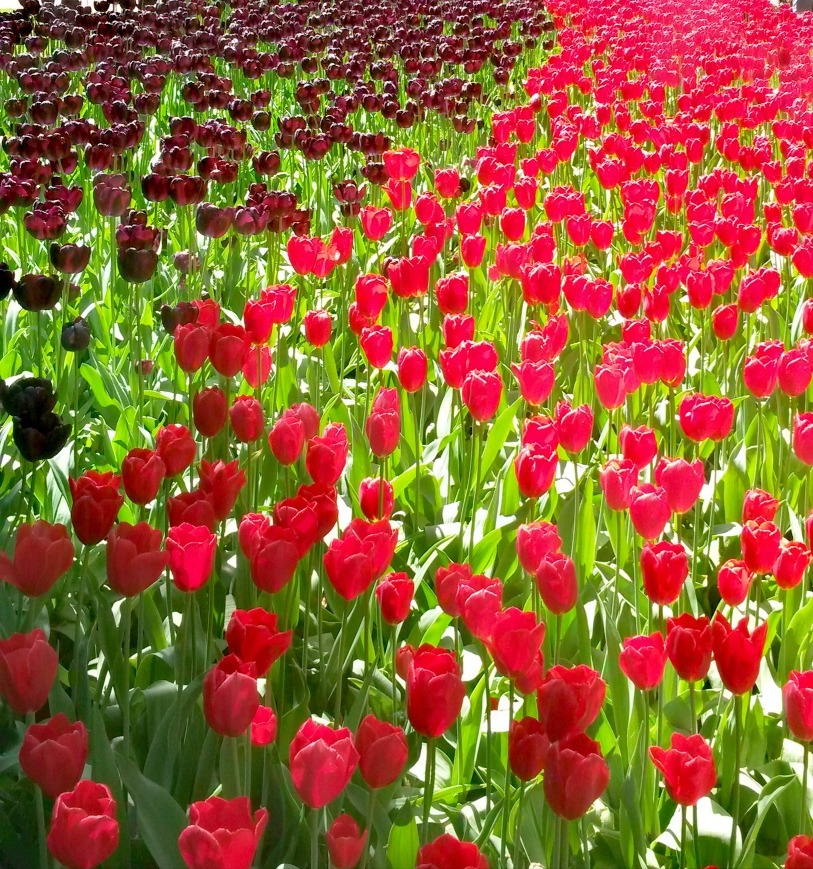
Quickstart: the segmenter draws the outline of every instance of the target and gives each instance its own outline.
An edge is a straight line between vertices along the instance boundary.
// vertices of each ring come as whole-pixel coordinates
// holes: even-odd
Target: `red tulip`
[[[669,506],[672,511],[679,514],[685,513],[693,508],[700,494],[705,478],[703,462],[699,459],[689,462],[681,458],[673,459],[664,457],[658,463],[655,470],[655,480],[657,484],[665,489]]]
[[[491,635],[487,645],[497,670],[502,675],[514,681],[519,691],[524,694],[533,693],[541,684],[544,673],[544,667],[541,649],[545,634],[545,624],[537,621],[534,613],[511,607],[498,613],[491,630]]]
[[[46,722],[29,724],[19,751],[19,761],[22,771],[51,799],[55,799],[62,793],[72,790],[81,778],[88,753],[88,732],[81,720],[72,724],[64,714],[59,713]]]
[[[539,498],[549,490],[553,482],[558,464],[558,459],[554,449],[533,442],[520,448],[514,463],[514,468],[520,493],[526,498]]]
[[[245,443],[251,443],[257,440],[262,436],[264,427],[263,407],[258,400],[252,396],[244,395],[236,398],[229,410],[229,417],[232,429],[238,441]]]
[[[511,723],[508,738],[508,757],[511,770],[521,781],[530,781],[540,774],[544,768],[546,758],[550,743],[543,724],[537,719],[528,716]]]
[[[257,692],[257,672],[254,663],[241,661],[235,654],[228,654],[208,671],[203,680],[203,708],[207,723],[217,734],[234,737],[242,735],[250,726],[259,705],[259,696]]]
[[[778,587],[784,589],[792,588],[800,584],[804,576],[805,571],[810,564],[811,556],[810,552],[804,544],[798,541],[790,541],[781,539],[780,548],[772,569]]]
[[[166,468],[161,458],[152,450],[135,448],[131,450],[124,459],[122,463],[121,475],[122,483],[125,493],[130,500],[139,505],[144,505],[154,500],[157,495],[166,472]]]
[[[325,429],[321,437],[317,436],[312,437],[308,442],[305,462],[307,470],[314,482],[327,486],[332,486],[338,481],[345,467],[349,450],[346,430],[343,425],[336,423],[331,423]]]
[[[795,738],[801,741],[806,742],[813,740],[813,671],[791,671],[783,688],[783,697],[786,717],[788,728]]]
[[[54,804],[47,841],[48,851],[67,869],[93,869],[112,856],[119,846],[119,826],[116,817],[116,804],[107,785],[86,779],[79,781],[73,790],[59,795]]]
[[[72,500],[71,517],[74,530],[80,541],[86,545],[93,545],[104,539],[112,527],[124,499],[119,493],[119,477],[111,473],[100,473],[90,470],[77,479],[69,478]]]
[[[460,668],[452,652],[426,644],[415,650],[407,675],[407,716],[414,729],[425,738],[438,738],[454,723],[460,713],[466,690],[461,678]]]
[[[658,452],[655,431],[645,426],[641,426],[635,429],[625,424],[621,429],[619,437],[622,453],[625,459],[631,460],[638,470],[650,464]]]
[[[735,559],[730,559],[719,567],[717,579],[718,589],[723,600],[730,606],[737,606],[743,602],[747,596],[754,578],[754,575],[743,561]]]
[[[205,800],[192,803],[189,809],[190,824],[182,830],[178,840],[178,846],[183,859],[189,869],[250,869],[268,819],[268,812],[264,809],[258,809],[252,816],[250,799],[244,796],[226,800],[216,795]]]
[[[658,685],[662,680],[666,659],[666,653],[663,635],[657,632],[647,636],[646,635],[625,638],[619,658],[619,664],[622,671],[639,690],[650,690]]]
[[[156,435],[156,452],[165,465],[166,471],[166,477],[171,478],[183,473],[194,461],[196,456],[196,446],[191,434],[185,426],[177,424],[163,426]]]
[[[560,552],[550,552],[543,556],[535,571],[535,580],[543,602],[550,612],[556,615],[561,615],[572,610],[578,600],[579,591],[575,565],[570,557]]]
[[[748,520],[743,526],[740,537],[743,559],[749,570],[757,574],[765,574],[771,571],[780,552],[781,532],[773,522],[762,520]]]
[[[269,445],[274,456],[282,465],[289,466],[295,463],[301,455],[305,442],[305,430],[301,421],[297,416],[290,414],[285,414],[275,423],[269,434]]]
[[[203,459],[200,463],[200,489],[207,497],[212,506],[215,517],[218,521],[223,521],[231,514],[239,494],[246,482],[246,475],[238,466],[237,459],[227,464],[219,460],[213,463]]]
[[[627,459],[610,459],[601,470],[599,477],[601,485],[608,508],[612,510],[619,511],[629,508],[632,498],[632,489],[637,484],[638,476],[638,471],[633,462]]]
[[[209,350],[211,342],[211,329],[196,323],[183,323],[176,328],[174,334],[174,350],[178,365],[183,371],[189,374],[195,373],[202,367],[209,355]]]
[[[472,573],[469,564],[461,564],[451,563],[445,567],[438,567],[435,574],[435,591],[438,603],[443,611],[454,618],[460,616],[461,612],[457,599],[461,579],[471,579]]]
[[[374,325],[362,329],[359,341],[360,346],[368,363],[376,369],[382,369],[391,361],[393,350],[393,338],[392,331],[387,327]]]
[[[327,831],[325,836],[329,857],[335,869],[353,869],[359,862],[367,844],[368,832],[360,830],[356,821],[349,814],[342,814],[335,819]]]
[[[27,634],[15,633],[4,640],[0,640],[0,694],[16,714],[22,715],[39,710],[45,703],[56,676],[58,662],[56,652],[49,644],[43,631],[38,628]]]
[[[692,441],[699,442],[708,438],[717,441],[721,441],[730,434],[733,425],[734,415],[734,406],[730,399],[724,397],[708,396],[697,394],[688,394],[682,399],[679,410],[679,421],[684,434]]]
[[[584,815],[593,803],[605,790],[609,782],[609,769],[601,753],[599,745],[584,734],[577,734],[563,739],[552,744],[547,754],[544,781],[544,791],[548,804],[556,814],[568,820],[574,820]]]
[[[539,717],[549,741],[555,742],[571,735],[584,732],[597,718],[606,696],[606,685],[597,672],[585,665],[578,665],[570,668],[558,665],[551,668],[537,693],[537,702]]]
[[[678,599],[689,572],[689,562],[683,545],[664,541],[655,544],[648,542],[643,546],[640,558],[644,590],[651,601],[659,605],[670,605]]]
[[[225,394],[219,387],[212,386],[195,393],[193,400],[193,417],[195,426],[202,436],[209,438],[213,438],[221,431],[226,421],[228,413],[228,406]]]
[[[744,694],[750,692],[756,681],[763,654],[767,631],[767,622],[757,627],[749,634],[746,618],[742,619],[734,629],[718,611],[712,622],[713,653],[721,679],[726,688],[734,694]]]
[[[637,533],[648,540],[653,540],[662,534],[666,524],[669,520],[671,512],[669,506],[667,494],[664,488],[643,482],[640,486],[634,486],[631,492],[630,509],[630,518]]]
[[[169,568],[176,586],[183,592],[194,592],[206,584],[212,572],[217,544],[217,537],[204,526],[195,526],[188,523],[183,523],[170,529],[167,536],[166,547],[169,554]]]
[[[41,519],[31,523],[22,523],[17,530],[13,558],[0,551],[0,581],[7,581],[29,597],[39,597],[48,593],[54,585],[72,567],[75,551],[67,530],[63,524],[52,525]]]
[[[683,806],[694,806],[702,798],[708,795],[715,786],[717,778],[711,747],[700,734],[685,736],[679,733],[672,733],[670,749],[664,749],[658,746],[651,747],[649,753],[654,766],[663,774],[666,789],[671,799]]]
[[[417,855],[415,869],[489,869],[489,863],[486,857],[474,843],[460,841],[450,834],[444,833],[433,841],[420,847]]]
[[[226,378],[234,377],[242,369],[250,348],[250,338],[242,326],[229,323],[222,323],[212,329],[209,348],[209,358],[216,371],[222,376]]]
[[[679,677],[689,682],[696,682],[705,678],[710,666],[712,655],[712,634],[709,619],[705,616],[695,618],[689,613],[684,613],[679,616],[669,618],[667,622],[666,653]]]
[[[474,420],[481,422],[489,420],[496,414],[502,394],[503,385],[499,374],[495,371],[474,370],[466,374],[462,387],[462,399]]]
[[[382,519],[390,519],[394,509],[394,496],[392,484],[385,480],[376,477],[363,479],[359,486],[359,502],[361,510],[365,517],[372,522]],[[381,491],[383,486],[383,498]]]
[[[289,763],[293,783],[300,798],[309,808],[318,809],[333,801],[347,786],[359,761],[359,755],[354,745],[350,731],[345,727],[335,729],[308,718],[301,726],[290,744]]]
[[[797,835],[790,839],[788,846],[788,851],[787,858],[784,864],[785,869],[811,869],[813,866],[813,838],[803,835]]]
[[[773,521],[779,508],[779,501],[768,493],[760,489],[750,489],[745,494],[743,503],[742,522],[745,523],[750,520],[764,519],[766,521]]]
[[[794,453],[799,460],[807,465],[813,465],[813,413],[797,413],[794,418],[793,427],[792,444]]]
[[[412,393],[419,391],[427,380],[428,363],[426,355],[423,350],[416,347],[411,348],[403,348],[399,351],[397,360],[399,381],[401,385],[407,392]]]
[[[402,775],[408,759],[408,747],[403,728],[378,719],[372,715],[368,715],[360,722],[355,739],[355,745],[359,755],[359,770],[364,780],[370,788],[376,789],[386,787],[394,782]]]
[[[134,525],[120,523],[110,530],[107,540],[106,555],[107,581],[111,588],[118,593],[127,597],[142,593],[160,577],[169,562],[170,554],[162,549],[162,533],[145,522]]]
[[[307,341],[313,346],[318,348],[327,344],[330,340],[332,328],[332,319],[330,313],[324,310],[311,310],[304,315],[303,322],[304,332]]]
[[[394,625],[399,624],[407,618],[414,594],[414,582],[405,572],[390,574],[380,581],[375,591],[383,619],[387,624]]]
[[[593,414],[589,405],[584,405],[574,408],[566,401],[557,402],[555,415],[558,435],[560,443],[565,450],[572,453],[579,453],[586,447],[592,437],[593,419]]]
[[[244,662],[253,664],[258,677],[263,677],[267,674],[274,662],[284,654],[291,645],[292,631],[279,631],[277,615],[261,608],[255,608],[250,610],[234,610],[229,621],[225,634],[226,641],[231,652]]]
[[[549,522],[539,520],[528,524],[521,524],[517,532],[516,545],[517,553],[520,563],[525,571],[529,573],[536,573],[541,561],[546,555],[557,552],[562,544],[557,527]]]

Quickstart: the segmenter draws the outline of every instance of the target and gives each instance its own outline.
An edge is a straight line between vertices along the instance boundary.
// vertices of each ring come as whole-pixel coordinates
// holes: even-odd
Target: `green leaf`
[[[138,831],[153,858],[161,869],[184,869],[185,865],[178,847],[178,837],[187,824],[186,814],[167,791],[145,777],[133,762],[121,756],[117,760],[121,776],[135,805]]]
[[[387,855],[392,867],[411,867],[415,865],[419,844],[418,827],[410,806],[407,802],[396,816],[391,828],[387,846]]]

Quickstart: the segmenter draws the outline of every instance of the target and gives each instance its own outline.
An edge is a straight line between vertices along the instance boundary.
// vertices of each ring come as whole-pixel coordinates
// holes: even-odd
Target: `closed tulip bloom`
[[[743,560],[735,559],[730,559],[718,568],[717,580],[718,590],[723,600],[730,606],[739,606],[747,597],[752,583],[754,579],[754,575]]]
[[[252,815],[250,799],[244,796],[228,800],[213,795],[206,800],[192,803],[189,810],[190,824],[180,833],[178,845],[182,858],[189,869],[250,869],[268,819],[268,812],[264,809],[259,809]]]
[[[500,375],[495,371],[474,370],[465,375],[461,392],[462,399],[473,419],[479,422],[484,422],[492,418],[496,413],[501,400],[503,385]]]
[[[551,668],[537,693],[537,703],[539,718],[550,741],[555,742],[571,735],[584,732],[598,717],[606,695],[606,684],[597,672],[586,665],[578,665],[572,668],[558,665]]]
[[[308,342],[315,347],[322,347],[328,343],[330,339],[332,330],[332,319],[330,313],[324,310],[311,310],[305,314],[303,321],[303,325],[305,337]]]
[[[784,864],[784,869],[813,869],[813,838],[803,835],[798,835],[789,840],[787,858]]]
[[[184,323],[177,326],[174,333],[174,351],[179,368],[188,374],[196,373],[201,368],[208,358],[211,341],[211,330],[204,326],[193,323]]]
[[[414,729],[425,738],[436,738],[442,735],[459,716],[466,691],[455,655],[450,651],[425,644],[415,651],[410,664],[406,679],[407,716]]]
[[[144,505],[155,499],[165,476],[166,468],[161,458],[154,452],[147,449],[135,448],[129,452],[122,462],[121,475],[122,483],[126,496],[136,504]]]
[[[262,406],[258,400],[252,396],[245,395],[237,397],[229,410],[229,416],[232,429],[238,441],[245,443],[250,443],[256,441],[262,436],[264,428],[264,420]]]
[[[489,869],[489,863],[486,857],[479,849],[475,843],[462,842],[449,833],[444,833],[435,840],[424,845],[418,850],[415,869]]]
[[[446,315],[442,322],[442,330],[445,346],[450,349],[454,349],[466,341],[473,341],[475,329],[475,321],[473,316],[465,315]]]
[[[414,582],[406,573],[400,572],[390,574],[383,578],[375,589],[375,593],[379,604],[383,620],[390,625],[397,625],[404,621],[408,616],[414,593]]]
[[[11,584],[28,597],[39,597],[48,593],[54,585],[72,566],[75,554],[74,546],[65,526],[61,524],[51,524],[40,519],[32,523],[22,523],[17,530],[13,558],[0,551],[0,580]]]
[[[639,690],[650,690],[658,685],[662,680],[666,659],[666,653],[663,635],[657,632],[648,636],[644,635],[625,638],[619,658],[619,664],[622,671]]]
[[[567,401],[559,401],[556,407],[555,416],[559,440],[563,448],[569,453],[579,453],[587,446],[591,438],[594,419],[592,409],[586,404],[573,408]]]
[[[637,533],[648,540],[652,540],[661,535],[671,515],[666,490],[662,487],[644,483],[633,488],[631,493],[630,510],[630,518]]]
[[[673,732],[669,749],[654,746],[650,748],[649,754],[654,765],[663,776],[666,789],[671,799],[683,806],[694,806],[702,798],[708,795],[715,786],[717,778],[711,747],[699,733],[688,736]]]
[[[734,406],[730,399],[724,397],[710,396],[695,393],[688,394],[682,399],[679,410],[679,422],[684,433],[691,441],[700,442],[706,439],[721,441],[730,434],[734,419]]]
[[[756,682],[763,654],[767,631],[767,622],[760,625],[749,634],[746,618],[742,619],[734,629],[718,611],[712,622],[713,654],[721,679],[726,688],[734,694],[744,694],[750,692]]]
[[[324,563],[328,578],[335,589],[346,600],[353,600],[365,591],[373,581],[383,575],[392,560],[397,542],[397,530],[393,529],[387,520],[371,523],[355,518],[341,535],[332,541],[324,557]]]
[[[203,680],[203,710],[208,725],[217,733],[223,736],[240,736],[249,728],[259,705],[259,696],[257,690],[257,672],[253,663],[243,661],[234,654],[228,654],[208,671]]]
[[[380,479],[380,477],[367,477],[359,485],[359,505],[366,519],[373,521],[390,518],[394,509],[394,493],[392,485],[389,481]],[[381,491],[383,486],[383,498]]]
[[[166,470],[166,477],[171,478],[183,473],[194,462],[196,455],[196,447],[195,442],[190,432],[185,426],[178,424],[163,426],[156,435],[156,452],[164,463]]]
[[[176,587],[183,592],[194,592],[206,584],[212,572],[217,544],[217,537],[205,527],[183,523],[170,529],[167,536],[166,547],[169,553],[169,568]]]
[[[578,600],[579,591],[575,565],[570,557],[560,552],[551,552],[543,556],[535,571],[535,580],[543,602],[548,610],[555,615],[561,615],[572,610]]]
[[[249,610],[234,610],[227,626],[225,636],[229,650],[244,662],[253,664],[258,677],[263,677],[267,674],[274,662],[284,654],[291,645],[292,630],[284,631],[279,630],[277,615],[261,608],[256,608]]]
[[[293,578],[301,556],[300,540],[292,529],[274,525],[267,528],[257,537],[256,544],[249,557],[249,562],[251,579],[258,588],[272,594],[281,591]]]
[[[239,494],[246,482],[245,472],[239,468],[237,460],[227,463],[220,460],[211,463],[204,459],[200,462],[200,489],[207,497],[212,505],[215,517],[218,521],[222,521],[229,517],[238,498]]]
[[[631,461],[639,469],[649,465],[657,453],[657,443],[654,431],[646,426],[641,426],[634,429],[625,424],[621,429],[619,437],[623,457]]]
[[[222,323],[212,329],[210,338],[209,357],[214,368],[220,375],[226,378],[232,378],[241,371],[246,360],[250,347],[250,339],[243,326],[227,323]]]
[[[25,715],[37,711],[45,704],[56,677],[58,662],[57,653],[49,644],[43,631],[38,628],[26,634],[16,633],[0,641],[0,694],[17,715]]]
[[[264,747],[269,745],[276,741],[278,730],[278,721],[274,710],[266,706],[260,705],[255,713],[250,726],[250,737],[252,745],[256,747]]]
[[[605,790],[609,782],[609,768],[601,753],[599,744],[582,733],[568,737],[552,744],[547,754],[544,781],[545,797],[552,810],[561,817],[571,821],[582,817]]]
[[[119,494],[119,477],[111,473],[100,473],[90,470],[77,479],[69,478],[72,499],[71,516],[74,531],[81,542],[86,545],[93,545],[106,538],[125,499]]]
[[[399,726],[380,720],[372,715],[367,715],[361,722],[355,735],[355,745],[359,755],[359,770],[366,784],[373,789],[386,787],[394,782],[403,774],[408,758],[408,746],[403,729]]]
[[[29,724],[19,751],[19,761],[22,771],[51,799],[55,799],[62,793],[72,790],[81,778],[88,753],[88,732],[81,720],[72,724],[64,714],[58,713],[46,722]]]
[[[538,520],[533,522],[520,525],[517,532],[516,547],[518,558],[523,569],[529,573],[535,573],[543,558],[547,555],[558,551],[562,544],[556,525],[543,520]]]
[[[305,442],[305,432],[303,424],[298,417],[291,415],[283,415],[274,425],[271,429],[268,440],[272,453],[279,463],[287,467],[293,464],[300,458]]]
[[[749,520],[743,526],[740,537],[743,559],[750,570],[757,574],[765,574],[771,572],[779,554],[782,537],[779,529],[773,522],[762,520]]]
[[[813,362],[805,348],[797,347],[783,353],[779,363],[778,374],[778,383],[782,392],[791,397],[797,397],[803,394],[808,388],[813,378]]]
[[[332,823],[325,835],[328,852],[331,862],[336,869],[353,869],[359,862],[367,844],[368,832],[360,830],[357,822],[349,814],[341,814]]]
[[[434,581],[436,597],[441,608],[445,613],[455,618],[461,615],[460,605],[457,598],[461,580],[466,579],[471,579],[472,573],[470,565],[464,564],[451,563],[447,566],[442,566],[437,568]]]
[[[391,361],[393,350],[393,338],[392,331],[387,327],[376,325],[363,328],[359,341],[360,346],[367,361],[371,366],[377,369],[382,369]]]
[[[381,412],[373,411],[366,420],[365,429],[372,453],[378,458],[385,458],[393,453],[397,447],[400,439],[401,429],[400,413],[388,410]]]
[[[736,304],[720,305],[712,312],[712,326],[715,336],[720,340],[730,340],[737,332],[739,324],[739,310]]]
[[[806,413],[798,413],[794,416],[792,442],[794,454],[801,462],[807,465],[813,465],[813,413],[810,412]]]
[[[805,571],[810,563],[811,555],[805,544],[798,541],[790,541],[782,539],[777,557],[773,566],[772,571],[778,587],[784,589],[790,589],[800,584],[804,576]]]
[[[114,854],[118,847],[119,837],[119,826],[116,816],[116,804],[109,789],[106,785],[85,779],[79,782],[73,790],[59,795],[53,807],[50,830],[47,836],[47,846],[51,855],[68,869],[94,869]]]
[[[633,462],[627,459],[610,459],[601,470],[599,476],[600,482],[608,508],[617,511],[626,510],[631,505],[632,491],[638,480],[638,471]]]
[[[699,496],[705,481],[704,464],[699,458],[689,462],[681,458],[674,459],[665,457],[658,462],[655,471],[655,482],[666,490],[667,498],[670,509],[675,513],[682,514],[690,511],[694,506]]]
[[[519,720],[511,722],[508,739],[508,758],[511,771],[522,781],[529,781],[537,777],[543,771],[550,742],[542,722],[529,715]]]
[[[308,718],[301,726],[290,744],[289,761],[292,781],[300,798],[309,808],[318,809],[333,801],[347,786],[359,761],[359,756],[348,728],[332,728]]]
[[[426,382],[428,369],[428,361],[424,351],[416,347],[401,348],[397,358],[398,376],[400,384],[405,391],[412,393],[419,391]]]
[[[469,284],[468,277],[465,273],[454,273],[438,279],[435,289],[438,308],[442,314],[458,314],[465,313],[468,303]]]
[[[535,613],[511,607],[498,613],[492,628],[488,648],[498,672],[513,681],[520,692],[524,694],[533,693],[541,684],[544,673],[544,668],[541,649],[545,634],[545,623],[537,621]]]
[[[195,426],[202,436],[209,438],[215,437],[222,429],[228,415],[228,406],[225,394],[219,387],[213,386],[199,391],[193,397],[193,417]]]
[[[367,238],[372,241],[380,241],[386,234],[392,226],[392,212],[386,208],[377,208],[371,205],[365,205],[360,212],[360,219],[362,230]]]
[[[779,500],[763,490],[756,488],[748,490],[745,494],[743,503],[742,522],[744,523],[750,520],[754,520],[763,519],[767,521],[773,521],[779,508]]]
[[[642,547],[640,559],[645,593],[653,603],[661,605],[673,604],[679,597],[689,571],[688,557],[682,545],[665,541],[654,544],[649,542]]]
[[[458,584],[456,602],[465,627],[478,639],[485,643],[490,640],[494,624],[502,607],[502,582],[497,578],[491,578],[478,574],[467,577],[462,576]]]
[[[625,377],[623,369],[617,365],[598,365],[595,370],[594,379],[596,394],[603,407],[610,410],[620,407],[625,401],[627,392],[625,384]]]
[[[558,460],[555,450],[550,447],[535,443],[531,443],[521,447],[514,462],[514,468],[520,493],[526,498],[539,498],[549,490],[553,482],[558,464]]]
[[[788,728],[795,738],[801,741],[806,742],[813,740],[813,671],[791,671],[783,688],[783,697],[785,712]]]
[[[183,492],[177,496],[167,498],[166,504],[170,527],[176,527],[181,524],[186,523],[203,526],[210,531],[214,531],[216,519],[212,505],[206,494],[197,489],[189,492]]]
[[[126,597],[132,596],[142,593],[159,578],[168,564],[170,556],[162,547],[162,533],[145,522],[134,525],[120,523],[111,530],[107,538],[106,557],[107,581],[113,590]]]
[[[710,622],[707,616],[695,617],[688,613],[684,613],[679,616],[669,618],[667,622],[666,653],[676,672],[685,681],[696,682],[706,678],[712,658],[712,635]]]
[[[518,382],[523,400],[535,407],[542,405],[546,402],[553,388],[555,380],[555,374],[553,366],[550,362],[541,361],[535,362],[526,360],[519,364],[513,364],[511,368]]]
[[[305,463],[308,472],[314,482],[327,486],[332,486],[339,480],[346,464],[349,448],[346,430],[342,424],[332,423],[326,427],[321,437],[315,436],[308,441]]]

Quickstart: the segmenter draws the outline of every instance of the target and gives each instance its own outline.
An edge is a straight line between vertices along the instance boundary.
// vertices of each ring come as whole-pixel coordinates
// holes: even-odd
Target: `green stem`
[[[121,700],[121,706],[123,730],[123,749],[125,757],[130,758],[130,710],[129,705],[130,659],[131,619],[132,599],[126,596],[122,605],[122,618],[124,630],[123,650],[124,664],[124,679],[123,692]]]
[[[735,694],[734,699],[735,731],[735,763],[732,800],[733,804],[732,817],[732,826],[729,847],[729,858],[732,865],[734,864],[735,850],[739,820],[740,798],[740,773],[742,750],[742,735],[743,727],[741,707],[742,703],[742,697]]]
[[[808,742],[803,743],[803,762],[802,785],[801,813],[800,820],[800,833],[804,835],[808,825],[809,815],[807,805],[807,800],[809,764],[810,747]]]
[[[312,809],[310,818],[311,826],[311,866],[315,867],[319,866],[319,809]]]
[[[34,790],[35,806],[37,822],[38,842],[38,859],[40,869],[48,869],[48,854],[46,842],[46,827],[43,796],[40,788],[35,785]],[[31,712],[26,715],[26,722],[29,726],[35,722],[35,714]]]
[[[344,642],[347,624],[347,613],[348,605],[343,600],[342,605],[342,617],[339,641],[339,657],[338,664],[339,668],[337,689],[336,692],[335,721],[338,725],[341,719],[343,681],[344,649]]]
[[[507,844],[510,813],[511,781],[511,765],[507,758],[506,761],[503,796],[501,845],[500,850],[500,866],[506,866],[505,856]],[[513,681],[509,680],[509,705],[508,716],[509,722],[508,737],[510,740],[510,729],[513,719],[514,697],[514,686]]]
[[[436,741],[433,737],[426,740],[426,753],[424,799],[423,809],[422,830],[422,840],[425,845],[429,840],[429,819],[433,796],[435,776],[435,767]]]
[[[472,510],[470,529],[469,550],[469,563],[473,563],[473,556],[476,518],[477,510],[477,499],[479,492],[480,484],[481,462],[481,435],[479,423],[475,422],[474,427],[475,470],[475,483],[473,491],[474,495]]]

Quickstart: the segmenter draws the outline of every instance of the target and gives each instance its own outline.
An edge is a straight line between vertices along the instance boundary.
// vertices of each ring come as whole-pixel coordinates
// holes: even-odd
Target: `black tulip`
[[[53,309],[59,301],[61,293],[61,282],[54,277],[40,274],[29,274],[24,276],[13,287],[14,297],[23,309],[33,312],[38,312]]]
[[[49,459],[58,454],[67,444],[70,434],[70,426],[63,423],[57,414],[49,412],[42,416],[36,417],[13,417],[13,439],[23,458],[31,462]]]
[[[80,352],[86,350],[90,344],[91,335],[88,324],[85,319],[81,317],[77,317],[73,322],[65,324],[62,329],[61,338],[62,347],[69,352]]]
[[[43,378],[25,377],[19,379],[9,386],[0,380],[0,403],[5,411],[13,417],[30,417],[43,416],[52,411],[56,403],[56,397],[51,382]]]

